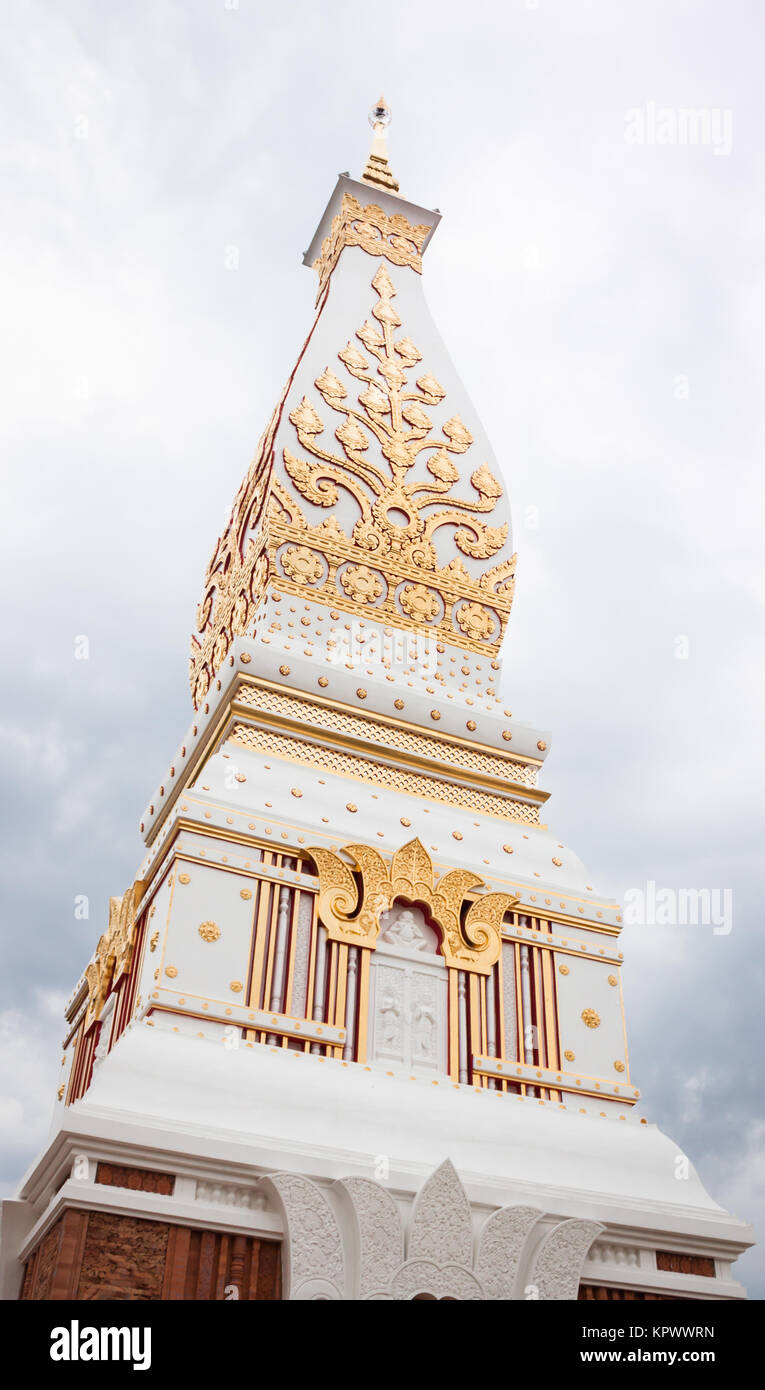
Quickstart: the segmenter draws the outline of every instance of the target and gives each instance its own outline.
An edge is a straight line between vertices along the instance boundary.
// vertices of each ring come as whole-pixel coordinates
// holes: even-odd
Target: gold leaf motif
[[[305,395],[299,406],[291,411],[289,417],[300,435],[314,436],[323,432],[324,425],[320,417]]]
[[[362,452],[368,449],[370,441],[355,420],[351,416],[336,429],[336,436],[342,444],[348,458],[352,460],[354,453]]]
[[[446,484],[451,484],[458,481],[460,476],[459,471],[449,457],[445,449],[440,449],[427,463],[428,471],[439,481]]]
[[[427,373],[417,379],[416,384],[419,390],[425,399],[428,405],[436,405],[445,397],[446,393],[443,388],[439,383],[431,374]]]
[[[329,405],[333,405],[346,398],[347,392],[342,383],[328,366],[323,373],[316,379],[315,385]]]
[[[486,465],[482,466],[471,475],[471,482],[478,492],[486,496],[497,499],[502,496],[502,487]]]

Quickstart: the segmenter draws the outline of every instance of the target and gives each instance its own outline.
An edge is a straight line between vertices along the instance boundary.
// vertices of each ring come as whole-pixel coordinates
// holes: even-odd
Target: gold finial
[[[368,120],[374,131],[374,138],[366,166],[361,180],[392,193],[399,193],[399,186],[389,167],[387,151],[387,127],[391,121],[391,112],[382,95],[377,104],[370,109]]]

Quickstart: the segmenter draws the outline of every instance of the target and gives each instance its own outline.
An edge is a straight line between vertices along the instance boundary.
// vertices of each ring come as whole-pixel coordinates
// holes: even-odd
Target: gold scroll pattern
[[[396,266],[408,267],[422,274],[422,253],[425,240],[432,227],[428,224],[411,224],[402,213],[386,214],[377,204],[363,205],[351,194],[344,193],[340,210],[333,220],[329,233],[323,240],[320,254],[313,266],[319,277],[318,301],[343,249],[347,246],[358,246],[371,255],[385,258]]]
[[[88,990],[88,1002],[86,1026],[99,1017],[108,994],[124,974],[128,974],[132,966],[137,911],[143,891],[143,883],[137,880],[123,896],[110,898],[108,929],[99,939],[94,959],[86,969],[85,974]]]
[[[493,892],[477,898],[468,906],[468,895],[485,885],[471,870],[451,869],[436,882],[431,858],[419,839],[412,839],[393,854],[390,864],[374,847],[358,844],[347,845],[342,851],[351,861],[352,867],[332,851],[317,846],[309,849],[318,869],[320,883],[318,911],[330,939],[375,950],[380,916],[398,898],[425,906],[440,933],[444,958],[448,967],[488,975],[498,959],[501,945],[501,925],[505,914],[518,902],[517,896]]]

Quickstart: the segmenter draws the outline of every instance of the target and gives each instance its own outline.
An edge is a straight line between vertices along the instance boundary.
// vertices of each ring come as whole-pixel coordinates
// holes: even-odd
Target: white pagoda
[[[509,507],[500,467],[431,319],[422,290],[423,259],[440,216],[402,198],[386,157],[387,107],[373,109],[374,145],[361,180],[340,176],[304,260],[318,273],[317,315],[243,482],[205,576],[189,664],[194,715],[141,821],[147,851],[133,884],[110,904],[109,923],[69,1002],[54,1126],[44,1149],[3,1214],[3,1296],[27,1299],[743,1299],[731,1268],[752,1234],[711,1199],[673,1141],[636,1113],[640,1093],[630,1073],[622,999],[621,913],[547,824],[547,792],[538,785],[550,735],[515,717],[500,694],[500,654],[516,582]]]

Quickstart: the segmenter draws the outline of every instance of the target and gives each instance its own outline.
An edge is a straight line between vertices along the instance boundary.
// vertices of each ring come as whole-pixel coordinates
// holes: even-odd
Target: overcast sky
[[[630,1061],[644,1110],[687,1150],[715,1198],[746,1220],[765,1218],[762,1081],[763,473],[763,8],[753,0],[537,0],[389,0],[385,6],[338,0],[227,0],[7,3],[2,24],[2,378],[5,668],[0,727],[3,797],[2,1190],[8,1194],[44,1139],[56,1091],[63,1004],[106,923],[108,897],[127,888],[142,857],[137,821],[189,721],[188,642],[205,566],[234,494],[312,319],[315,279],[300,263],[339,171],[360,174],[370,144],[367,110],[382,90],[393,110],[390,159],[405,196],[445,215],[425,258],[425,288],[433,313],[500,458],[512,502],[519,560],[517,596],[504,653],[504,690],[515,715],[553,731],[544,777],[551,826],[586,862],[596,888],[623,896],[635,887],[732,889],[733,930],[715,935],[711,926],[628,926],[623,936]],[[736,1267],[754,1296],[765,1297],[765,1256],[756,1251]],[[704,112],[701,144],[681,143],[684,109]],[[89,897],[90,921],[74,920],[74,897]],[[75,661],[75,638],[85,635],[91,659]]]

